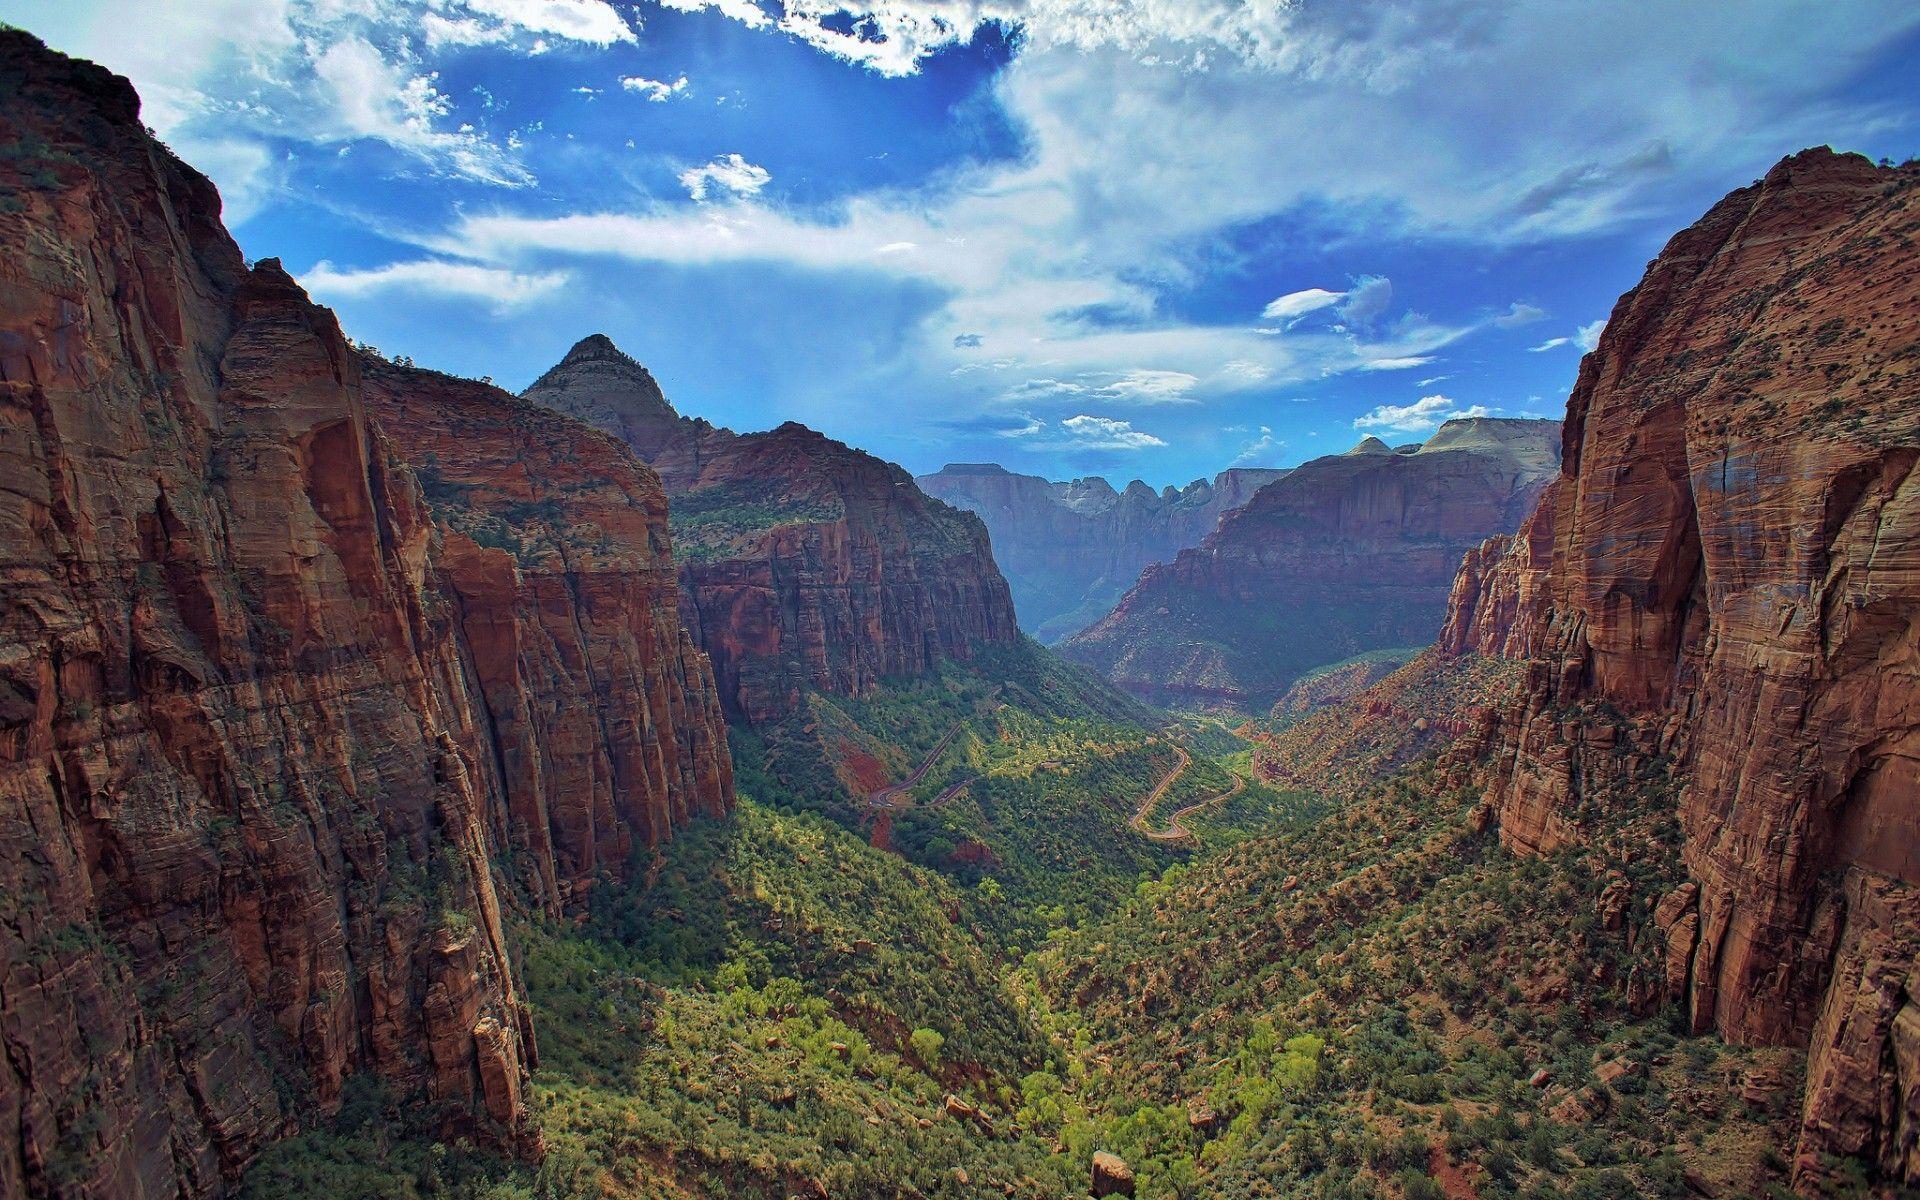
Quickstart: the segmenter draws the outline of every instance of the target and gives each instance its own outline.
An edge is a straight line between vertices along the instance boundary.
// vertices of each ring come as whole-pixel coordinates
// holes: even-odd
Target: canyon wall
[[[570,910],[590,883],[687,818],[731,803],[723,727],[706,663],[677,625],[662,491],[626,451],[582,426],[529,428],[526,404],[486,387],[363,360],[273,260],[249,267],[221,225],[215,189],[145,134],[127,81],[0,32],[0,232],[0,872],[0,1194],[131,1199],[223,1194],[263,1145],[335,1109],[350,1076],[374,1073],[446,1132],[533,1155],[522,1090],[536,1047],[506,942],[504,910]]]
[[[980,516],[990,532],[995,558],[1007,575],[1023,627],[1047,644],[1063,640],[1106,614],[1149,565],[1171,561],[1182,549],[1198,545],[1218,524],[1223,514],[1247,502],[1259,488],[1289,473],[1282,469],[1234,468],[1178,489],[1170,487],[1157,491],[1137,479],[1118,491],[1099,476],[1054,483],[1036,476],[1016,474],[994,464],[952,464],[915,480],[930,495]]]
[[[1008,642],[1020,637],[1010,595],[979,519],[925,495],[902,469],[792,422],[767,432],[742,435],[676,414],[647,370],[598,334],[584,340],[524,393],[527,399],[586,421],[622,439],[657,470],[671,497],[683,619],[712,661],[722,703],[730,715],[754,724],[776,720],[797,708],[807,688],[857,697],[886,677],[924,673],[944,658],[968,658],[976,645]]]
[[[1488,736],[1488,796],[1509,847],[1545,853],[1580,838],[1582,805],[1630,800],[1638,771],[1655,760],[1674,764],[1689,884],[1661,904],[1671,992],[1696,1030],[1716,1029],[1735,1041],[1808,1046],[1808,1084],[1796,1173],[1810,1187],[1828,1153],[1862,1157],[1891,1179],[1920,1182],[1920,583],[1920,270],[1920,173],[1815,149],[1787,159],[1674,238],[1615,310],[1568,403],[1564,468],[1521,537],[1492,542],[1465,562],[1442,645],[1527,659],[1526,687]]]
[[[1559,425],[1551,421],[1478,418],[1448,422],[1422,447],[1395,452],[1371,437],[1346,454],[1313,460],[1256,492],[1247,504],[1230,512],[1201,545],[1147,571],[1112,612],[1062,645],[1063,652],[1140,695],[1174,704],[1216,704],[1264,711],[1305,671],[1368,651],[1422,645],[1434,639],[1447,613],[1449,591],[1462,557],[1492,533],[1515,530],[1558,465]]]

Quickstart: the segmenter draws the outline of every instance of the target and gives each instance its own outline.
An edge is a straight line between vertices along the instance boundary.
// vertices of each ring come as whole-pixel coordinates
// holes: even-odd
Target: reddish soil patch
[[[1435,1146],[1430,1149],[1429,1173],[1450,1200],[1480,1200],[1475,1181],[1478,1172],[1471,1166],[1454,1163],[1442,1147]]]
[[[870,833],[870,846],[885,851],[892,851],[891,833],[894,815],[893,810],[883,808],[873,810],[873,821]]]
[[[860,795],[869,794],[885,786],[890,782],[891,772],[887,765],[870,753],[847,742],[841,742],[837,749],[839,772],[851,790]]]

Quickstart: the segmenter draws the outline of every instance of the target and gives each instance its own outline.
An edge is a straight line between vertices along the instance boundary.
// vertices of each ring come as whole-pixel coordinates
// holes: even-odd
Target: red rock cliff
[[[711,677],[675,627],[661,495],[648,473],[591,431],[524,429],[525,406],[493,390],[381,366],[371,388],[334,322],[271,261],[250,270],[221,226],[214,188],[143,134],[127,82],[0,30],[0,141],[20,151],[0,163],[0,873],[0,1194],[138,1198],[221,1194],[264,1144],[335,1106],[348,1075],[376,1072],[454,1131],[530,1152],[520,1093],[534,1044],[504,939],[503,906],[561,907],[589,878],[692,812],[724,808],[729,788]],[[427,502],[407,460],[434,451],[443,486],[469,488],[458,506]],[[574,483],[553,514],[514,472],[534,462],[548,484]],[[592,549],[550,544],[555,515],[601,533]],[[540,438],[576,446],[578,464],[539,461],[528,442]],[[487,518],[518,554],[483,548],[474,536]]]
[[[1009,642],[1019,636],[1007,583],[996,566],[981,521],[925,495],[902,469],[792,422],[763,433],[740,435],[675,413],[648,372],[597,334],[584,340],[525,393],[528,399],[577,417],[624,440],[657,469],[671,497],[673,532],[679,552],[682,617],[713,662],[722,702],[729,713],[754,723],[776,719],[793,710],[807,688],[858,696],[887,676],[921,674],[943,658],[967,658],[976,644]]]
[[[1564,468],[1523,538],[1470,557],[1457,585],[1447,645],[1528,655],[1528,689],[1496,731],[1490,793],[1510,847],[1543,852],[1581,837],[1579,807],[1614,792],[1656,754],[1677,764],[1685,860],[1695,881],[1663,905],[1671,986],[1695,1025],[1744,1042],[1808,1044],[1811,1058],[1798,1175],[1810,1182],[1824,1153],[1862,1156],[1891,1178],[1920,1181],[1920,611],[1920,175],[1817,149],[1787,159],[1672,240],[1614,312],[1568,403]],[[1603,709],[1626,722],[1582,720]]]

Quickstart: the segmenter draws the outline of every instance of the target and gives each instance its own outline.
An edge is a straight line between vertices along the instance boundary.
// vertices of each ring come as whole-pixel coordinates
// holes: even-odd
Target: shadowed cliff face
[[[334,1109],[349,1075],[375,1072],[448,1131],[530,1154],[521,1089],[535,1049],[504,937],[503,908],[575,908],[586,884],[694,813],[724,810],[731,787],[710,672],[677,626],[662,493],[622,448],[579,425],[536,430],[514,398],[485,387],[361,360],[274,261],[249,269],[223,229],[214,188],[145,135],[127,82],[49,52],[25,34],[0,31],[0,142],[20,149],[0,165],[0,679],[0,1124],[0,1194],[137,1198],[221,1193],[265,1143]],[[596,531],[592,547],[558,539]]]
[[[1219,522],[1224,513],[1245,503],[1260,487],[1287,474],[1284,470],[1248,468],[1223,471],[1210,482],[1198,479],[1183,489],[1156,492],[1138,479],[1119,492],[1098,476],[1059,484],[989,464],[955,464],[916,480],[927,493],[980,516],[991,533],[995,557],[1009,578],[1023,627],[1048,644],[1070,636],[1105,614],[1148,566],[1169,561],[1181,550],[1198,544]]]
[[[1817,1175],[1822,1152],[1863,1155],[1895,1179],[1920,1180],[1920,990],[1914,973],[1920,948],[1920,602],[1920,344],[1920,174],[1814,149],[1786,160],[1672,240],[1639,285],[1620,301],[1568,404],[1565,468],[1521,537],[1487,544],[1461,571],[1445,645],[1530,658],[1527,688],[1493,733],[1490,795],[1510,847],[1543,853],[1582,838],[1580,809],[1626,789],[1639,766],[1660,756],[1680,765],[1685,858],[1694,881],[1663,904],[1670,995],[1684,1002],[1694,1025],[1742,1041],[1809,1045],[1809,1083],[1797,1171],[1803,1182]],[[1626,718],[1604,724],[1576,719],[1603,707]]]
[[[648,372],[599,334],[585,339],[523,394],[529,400],[586,421],[624,440],[655,468],[671,497],[672,529],[680,567],[681,615],[710,657],[727,713],[756,724],[791,713],[808,688],[849,696],[867,693],[885,676],[921,674],[945,657],[968,658],[977,644],[1007,643],[1019,637],[1007,584],[1000,575],[980,521],[929,497],[899,468],[792,422],[765,433],[741,435],[674,413]]]
[[[1064,644],[1066,656],[1094,667],[1127,689],[1174,703],[1218,703],[1264,709],[1303,671],[1363,652],[1430,642],[1444,619],[1450,586],[1462,556],[1490,534],[1518,526],[1557,464],[1558,425],[1554,422],[1480,419],[1448,423],[1417,453],[1399,453],[1363,442],[1351,453],[1314,460],[1259,490],[1247,504],[1230,512],[1202,545],[1148,570],[1112,613]]]

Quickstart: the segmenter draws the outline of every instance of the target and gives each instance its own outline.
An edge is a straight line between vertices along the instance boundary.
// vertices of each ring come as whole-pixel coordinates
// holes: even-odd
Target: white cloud
[[[1195,375],[1181,371],[1146,369],[1135,369],[1126,372],[1112,382],[1096,390],[1098,394],[1115,400],[1144,404],[1193,403],[1195,398],[1189,394],[1200,381]]]
[[[1408,369],[1424,365],[1435,360],[1433,355],[1409,355],[1407,356],[1386,356],[1367,359],[1360,365],[1360,369],[1368,371],[1383,371]]]
[[[1392,299],[1392,286],[1387,278],[1380,276],[1366,276],[1357,281],[1345,295],[1337,310],[1342,318],[1351,325],[1362,327],[1370,325],[1387,311]]]
[[[688,78],[683,74],[670,83],[647,78],[643,76],[624,76],[620,81],[623,88],[644,95],[646,99],[652,102],[665,102],[677,96],[685,95],[689,86]]]
[[[523,273],[466,263],[430,260],[396,263],[368,269],[342,269],[323,259],[299,279],[311,293],[324,298],[357,298],[389,291],[436,294],[485,301],[498,310],[512,309],[547,296],[565,284],[567,277],[563,272]]]
[[[636,35],[624,17],[606,0],[464,0],[465,6],[474,12],[494,18],[507,26],[532,33],[552,35],[586,44],[605,47],[618,42],[636,42]]]
[[[1260,430],[1260,436],[1246,445],[1231,462],[1231,466],[1245,466],[1269,463],[1287,443],[1273,436],[1270,427],[1262,426]]]
[[[313,130],[325,141],[342,142],[364,139],[378,140],[456,175],[499,185],[523,186],[533,182],[533,176],[472,128],[464,125],[450,131],[441,127],[441,119],[450,114],[450,101],[436,89],[436,74],[416,72],[405,59],[390,56],[360,36],[346,36],[330,45],[311,62],[318,88],[328,102],[322,112],[325,123]]]
[[[1462,408],[1451,398],[1437,394],[1424,397],[1412,404],[1401,406],[1381,405],[1353,421],[1354,428],[1362,430],[1376,429],[1400,433],[1418,433],[1431,430],[1448,420],[1490,416],[1493,410],[1478,405]]]
[[[1570,335],[1552,337],[1535,346],[1529,348],[1531,352],[1545,352],[1561,347],[1571,345],[1583,352],[1589,352],[1596,348],[1600,335],[1606,324],[1607,319],[1603,318],[1579,327]]]
[[[1521,302],[1514,302],[1507,312],[1494,318],[1493,324],[1502,328],[1515,328],[1542,320],[1547,316],[1545,310],[1533,305]]]
[[[1263,318],[1270,320],[1289,320],[1339,303],[1347,294],[1316,287],[1285,294],[1268,303],[1263,310]]]
[[[1048,448],[1078,450],[1136,450],[1166,446],[1166,442],[1151,434],[1134,429],[1129,421],[1082,414],[1059,421],[1060,438],[1049,444]]]
[[[684,171],[677,177],[695,201],[706,201],[714,185],[724,189],[736,198],[753,197],[770,183],[772,176],[766,169],[748,162],[739,153],[731,153],[716,158],[706,165]]]

